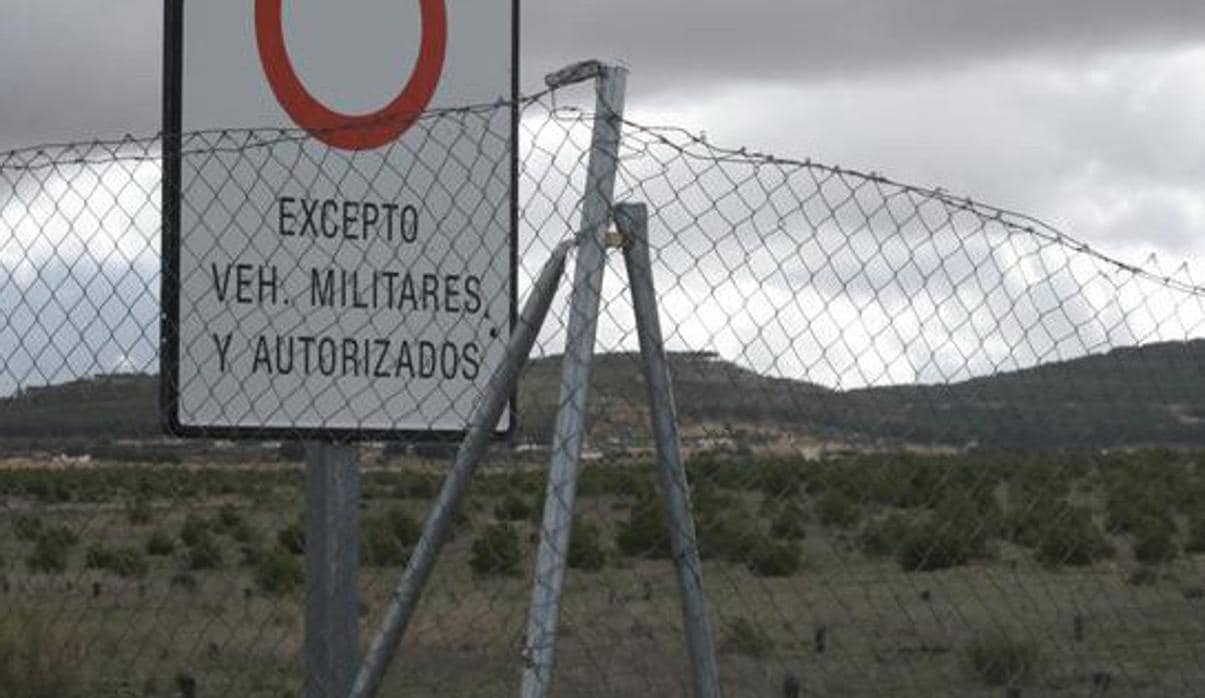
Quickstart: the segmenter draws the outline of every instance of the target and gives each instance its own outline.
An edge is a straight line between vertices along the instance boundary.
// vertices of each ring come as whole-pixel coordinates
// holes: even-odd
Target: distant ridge
[[[1118,349],[1106,353],[945,385],[906,385],[837,392],[812,383],[763,376],[704,352],[673,353],[669,356],[679,410],[685,427],[707,425],[714,430],[769,429],[881,446],[911,444],[993,448],[1102,448],[1132,446],[1205,446],[1205,339]],[[81,380],[56,386],[28,389],[16,397],[0,400],[0,438],[149,438],[159,436],[157,375],[123,374]],[[618,353],[597,356],[589,407],[592,442],[636,443],[647,439],[646,396],[637,355]],[[520,387],[521,440],[546,440],[557,409],[560,356],[534,359]]]

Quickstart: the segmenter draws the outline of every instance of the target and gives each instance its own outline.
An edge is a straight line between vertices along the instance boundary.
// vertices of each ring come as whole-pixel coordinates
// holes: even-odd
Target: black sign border
[[[160,416],[163,427],[169,435],[184,438],[208,438],[246,440],[307,440],[345,442],[363,441],[450,442],[464,439],[465,431],[263,427],[203,426],[183,425],[179,418],[179,379],[180,255],[183,101],[183,36],[185,0],[164,0],[163,108],[161,213],[162,219],[161,241],[162,259],[160,329]],[[512,335],[518,319],[519,134],[520,64],[520,0],[512,0],[511,139],[510,253],[511,257],[510,326]],[[509,400],[510,422],[507,431],[495,431],[495,438],[501,441],[514,440],[518,421],[517,388]]]

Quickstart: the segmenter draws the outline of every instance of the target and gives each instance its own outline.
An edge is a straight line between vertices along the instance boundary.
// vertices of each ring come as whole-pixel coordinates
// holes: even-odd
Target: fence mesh
[[[649,204],[651,248],[726,695],[889,695],[1191,695],[1202,680],[1205,527],[1203,298],[1189,272],[1125,266],[1029,217],[871,174],[719,147],[681,130],[624,123],[616,200]],[[292,440],[167,439],[159,429],[161,141],[128,139],[0,154],[0,683],[17,695],[299,695],[301,691],[302,451]],[[407,150],[359,157],[341,172],[325,168],[322,147],[294,132],[230,131],[184,135],[181,167],[203,174],[181,199],[236,258],[278,253],[255,188],[283,176],[302,192],[415,203],[417,220],[467,232],[456,247],[398,246],[393,256],[367,258],[355,241],[288,253],[298,270],[316,267],[315,253],[367,270],[396,270],[398,310],[458,337],[456,370],[465,371],[469,343],[486,358],[505,340],[487,331],[510,311],[508,297],[474,297],[466,278],[505,251],[506,210],[463,208],[505,184],[510,104],[427,114]],[[617,256],[607,268],[554,695],[690,695],[690,676],[625,274]],[[385,695],[497,696],[516,692],[568,309],[562,292],[519,387],[514,438],[492,448],[386,684]],[[523,298],[553,247],[577,233],[594,115],[559,103],[554,91],[520,104],[518,291]],[[448,464],[447,443],[362,443],[362,634],[373,630]],[[325,393],[272,394],[272,380],[250,379],[204,409],[259,420],[289,419],[298,406],[333,399],[367,427],[406,408],[408,420],[467,420],[476,394],[434,395],[449,383],[416,377],[364,381],[341,348]],[[331,331],[389,338],[387,313],[331,311]],[[280,303],[269,324],[235,338],[254,363],[257,337],[295,332],[299,310]],[[419,276],[452,261],[469,271],[427,293]],[[381,179],[427,183],[423,189],[376,190]],[[239,304],[227,304],[205,323],[237,321]],[[382,178],[397,163],[422,171]]]

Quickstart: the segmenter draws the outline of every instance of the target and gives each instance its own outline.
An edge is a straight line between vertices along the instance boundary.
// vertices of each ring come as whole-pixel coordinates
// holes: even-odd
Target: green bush
[[[213,534],[212,523],[200,516],[194,513],[189,513],[181,527],[180,537],[186,546],[194,547],[211,538]]]
[[[1171,500],[1170,493],[1162,490],[1156,485],[1138,479],[1121,481],[1112,487],[1106,504],[1107,520],[1107,530],[1116,533],[1131,532],[1139,524],[1148,523],[1152,520],[1168,523],[1172,522],[1168,507]]]
[[[802,551],[798,542],[790,540],[775,541],[764,535],[753,543],[749,550],[745,561],[750,571],[757,576],[766,577],[787,577],[798,573],[802,566]]]
[[[855,499],[840,490],[829,489],[816,501],[816,512],[821,525],[848,528],[858,523],[862,515],[861,508]]]
[[[213,525],[217,531],[228,536],[233,540],[240,543],[249,543],[254,537],[254,530],[242,514],[231,505],[227,504],[220,509],[216,520]]]
[[[930,513],[920,517],[910,525],[903,541],[897,552],[897,558],[904,571],[934,571],[964,565],[973,557],[981,553],[981,539],[973,530],[968,530],[957,522],[947,520]]]
[[[155,556],[167,556],[172,554],[175,549],[175,543],[171,536],[161,530],[154,530],[146,542],[146,551],[148,555]]]
[[[38,540],[47,540],[55,544],[69,549],[79,542],[79,535],[73,530],[65,525],[43,527],[38,536]]]
[[[299,521],[295,521],[279,531],[277,537],[278,543],[281,548],[294,555],[300,555],[304,554],[305,546],[305,533],[303,524]]]
[[[755,658],[764,658],[770,655],[774,649],[774,642],[764,628],[744,617],[738,617],[725,623],[720,647],[722,651]]]
[[[756,527],[756,519],[739,507],[700,521],[697,528],[697,534],[700,556],[704,559],[720,558],[736,564],[743,564],[747,562],[749,552],[753,543],[765,537]]]
[[[188,567],[193,570],[204,570],[221,568],[224,563],[224,556],[216,538],[206,535],[196,539],[194,544],[190,545],[187,552],[187,559]]]
[[[280,548],[276,548],[259,555],[255,568],[254,576],[258,588],[265,593],[272,596],[283,596],[291,593],[301,586],[304,580],[304,576],[301,563],[296,557],[285,550]]]
[[[411,514],[402,507],[396,506],[390,508],[385,515],[392,533],[399,543],[404,546],[413,546],[420,540],[422,533],[422,526]]]
[[[258,566],[266,553],[265,547],[252,543],[239,545],[239,566],[247,568],[254,568]],[[287,554],[286,550],[280,552]]]
[[[519,492],[513,490],[504,494],[494,507],[494,514],[499,521],[520,522],[531,519],[535,512],[534,508],[531,502]]]
[[[655,497],[643,497],[635,503],[630,511],[628,520],[622,523],[617,538],[618,547],[625,556],[658,559],[668,559],[672,553],[664,505]]]
[[[149,573],[149,563],[141,550],[134,548],[119,548],[108,552],[106,564],[100,567],[122,578],[143,578]]]
[[[1010,509],[1004,523],[1004,537],[1017,544],[1035,548],[1050,537],[1049,530],[1060,527],[1062,518],[1067,516],[1069,506],[1065,500],[1044,494],[1039,493],[1034,500],[1019,505]]]
[[[1073,508],[1067,510],[1060,520],[1055,521],[1047,527],[1035,550],[1035,557],[1042,564],[1048,566],[1068,565],[1073,566],[1085,566],[1112,555],[1113,550],[1103,533],[1093,520],[1091,512],[1081,508]]]
[[[1036,674],[1040,657],[1040,653],[1035,643],[1027,639],[1022,639],[1000,631],[991,631],[978,636],[971,641],[966,649],[966,657],[971,669],[980,680],[991,686],[1016,686],[1027,682]]]
[[[126,511],[128,520],[132,525],[139,526],[147,525],[151,522],[153,515],[153,509],[150,501],[147,497],[141,496],[137,496],[127,502]]]
[[[1167,562],[1175,559],[1179,553],[1178,547],[1175,539],[1176,529],[1174,522],[1161,518],[1145,518],[1136,520],[1132,523],[1130,528],[1135,558],[1140,562],[1147,564],[1155,564]]]
[[[906,543],[911,529],[912,522],[909,516],[901,512],[892,512],[886,516],[869,522],[864,528],[860,537],[861,548],[865,554],[882,557],[888,557],[897,556]]]
[[[605,567],[607,560],[607,552],[602,541],[602,528],[593,521],[576,516],[573,523],[573,528],[567,563],[570,568],[588,571],[598,571]]]
[[[791,499],[778,510],[771,524],[771,534],[776,538],[787,540],[803,540],[806,536],[806,529],[807,513],[804,507],[797,499]]]
[[[109,568],[113,560],[113,551],[103,544],[98,543],[88,546],[85,555],[85,568],[104,570]]]
[[[522,549],[518,532],[511,524],[499,523],[486,527],[474,542],[471,549],[470,566],[474,574],[480,577],[497,576],[518,576],[522,557]]]
[[[1205,515],[1198,515],[1190,522],[1188,536],[1185,546],[1185,552],[1192,554],[1196,554],[1205,553]]]
[[[409,547],[401,542],[396,535],[391,521],[384,517],[365,518],[361,525],[361,533],[360,554],[362,563],[368,566],[379,567],[394,567],[404,565],[409,557]]]
[[[27,568],[32,572],[37,573],[52,574],[65,572],[67,568],[67,562],[70,546],[61,539],[43,534],[38,537],[31,552],[26,559]]]
[[[36,541],[41,533],[43,525],[41,519],[34,515],[19,515],[14,519],[13,528],[15,537],[19,540],[29,542]]]

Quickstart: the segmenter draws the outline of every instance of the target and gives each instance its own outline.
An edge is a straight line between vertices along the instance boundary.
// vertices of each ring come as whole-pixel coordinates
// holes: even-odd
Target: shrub
[[[806,526],[807,514],[803,506],[798,500],[792,499],[779,509],[771,525],[771,534],[776,538],[787,540],[803,540],[806,536]]]
[[[501,521],[518,522],[525,521],[533,517],[535,511],[530,501],[518,492],[513,490],[506,493],[496,504],[494,510],[495,517]]]
[[[199,584],[195,576],[186,572],[180,572],[172,576],[169,582],[169,587],[182,589],[191,593],[197,591]]]
[[[19,540],[29,542],[37,540],[42,530],[42,523],[41,519],[33,515],[19,515],[14,519],[13,526],[15,536]]]
[[[1029,640],[1021,639],[1000,631],[993,631],[980,635],[972,640],[966,650],[966,657],[973,672],[985,683],[992,686],[1016,685],[1027,682],[1037,671],[1040,654],[1036,644]]]
[[[775,541],[763,535],[752,544],[746,557],[746,564],[753,574],[764,577],[783,577],[795,575],[802,566],[802,551],[797,541]]]
[[[664,505],[654,497],[641,497],[630,511],[628,520],[622,524],[617,539],[618,547],[623,554],[630,557],[642,557],[656,559],[665,559],[670,557],[672,553]]]
[[[1067,509],[1062,518],[1046,528],[1042,538],[1038,543],[1035,552],[1036,559],[1043,564],[1049,566],[1065,565],[1078,566],[1089,565],[1112,554],[1112,548],[1092,518],[1091,512],[1083,508]]]
[[[389,509],[385,516],[392,533],[399,543],[404,546],[412,546],[420,540],[422,533],[422,528],[419,522],[402,507],[396,506]]]
[[[189,513],[181,527],[180,537],[186,546],[194,547],[212,537],[212,530],[211,523],[202,517],[194,513]]]
[[[739,509],[734,509],[699,522],[698,530],[698,543],[700,555],[703,559],[721,558],[734,563],[746,563],[752,543],[765,536],[756,527],[754,517]]]
[[[224,564],[223,553],[216,540],[211,536],[206,535],[201,537],[193,544],[188,547],[187,560],[189,569],[196,570],[218,569]]]
[[[1131,526],[1131,531],[1135,558],[1140,562],[1147,564],[1156,564],[1170,561],[1176,558],[1179,553],[1175,538],[1176,528],[1173,522],[1160,518],[1147,518],[1136,520]]]
[[[757,658],[763,658],[771,654],[774,648],[773,640],[763,628],[746,618],[738,617],[725,624],[721,644],[721,649],[726,652]]]
[[[823,494],[816,503],[816,510],[820,523],[826,526],[832,526],[847,528],[856,524],[860,519],[862,514],[858,503],[846,493],[831,488]]]
[[[153,515],[153,509],[150,500],[143,496],[137,496],[127,502],[126,511],[128,520],[132,525],[139,526],[147,525],[151,522]]]
[[[398,539],[388,518],[378,518],[366,518],[361,525],[361,533],[360,554],[362,563],[369,566],[381,567],[400,566],[406,563],[409,556],[409,548]]]
[[[921,517],[910,526],[902,544],[897,551],[897,558],[904,571],[934,571],[964,565],[979,552],[980,542],[974,531],[970,532],[955,522],[944,520],[932,513]]]
[[[1134,586],[1150,586],[1156,584],[1160,578],[1159,572],[1155,569],[1146,565],[1142,565],[1131,574],[1127,579],[1128,584]]]
[[[597,523],[577,516],[574,520],[571,542],[567,561],[569,568],[588,571],[598,571],[605,567],[607,559],[607,553],[602,542],[602,529]]]
[[[293,592],[304,582],[304,575],[300,561],[286,550],[276,548],[260,555],[256,565],[254,577],[258,588],[265,593],[274,596],[282,596]]]
[[[108,552],[108,558],[102,568],[122,578],[138,578],[145,577],[149,571],[149,563],[141,550],[134,548],[120,548]]]
[[[43,534],[37,538],[33,548],[26,560],[26,565],[31,572],[49,574],[66,572],[68,555],[70,546],[64,543],[61,539]]]
[[[1109,531],[1117,533],[1131,532],[1139,524],[1155,520],[1171,523],[1171,518],[1166,509],[1171,496],[1143,482],[1126,480],[1116,484],[1110,491],[1106,507],[1108,516],[1107,527]]]
[[[48,526],[42,528],[38,536],[38,540],[46,540],[56,545],[69,549],[79,542],[79,535],[73,530],[66,526]]]
[[[277,539],[280,547],[294,555],[300,555],[304,554],[305,546],[305,533],[303,524],[299,521],[295,521],[278,532]]]
[[[113,557],[113,551],[102,544],[98,543],[88,547],[85,556],[85,569],[97,569],[101,570],[108,569],[112,563]]]
[[[875,520],[867,524],[860,537],[861,548],[866,554],[883,557],[895,556],[899,553],[907,541],[910,530],[911,520],[908,515],[898,512],[892,512],[883,518]]]
[[[518,532],[511,524],[499,523],[487,527],[473,543],[471,551],[470,565],[474,574],[481,577],[490,576],[513,576],[518,575],[522,557],[522,550]]]
[[[1205,516],[1197,516],[1191,522],[1189,526],[1188,538],[1185,545],[1185,552],[1193,554],[1205,553]]]
[[[259,565],[265,554],[265,550],[261,546],[253,544],[240,545],[239,552],[239,558],[240,566],[253,568]],[[280,551],[284,554],[288,554],[287,551]]]
[[[250,542],[254,535],[254,531],[243,515],[231,505],[224,505],[219,511],[214,527],[220,532],[231,537],[234,541],[242,543]]]
[[[167,534],[161,530],[154,530],[146,542],[146,551],[148,555],[155,556],[167,556],[172,554],[175,549],[175,544],[173,539]]]

